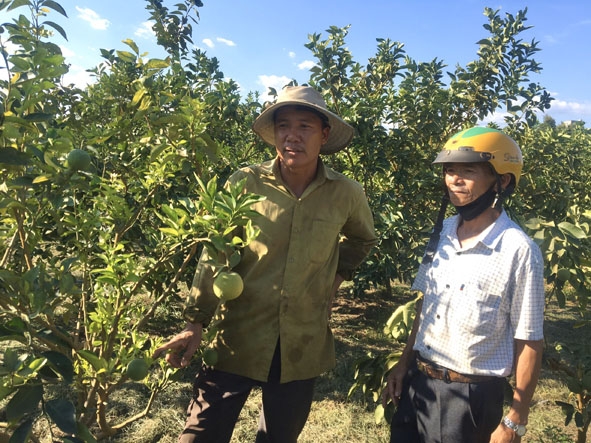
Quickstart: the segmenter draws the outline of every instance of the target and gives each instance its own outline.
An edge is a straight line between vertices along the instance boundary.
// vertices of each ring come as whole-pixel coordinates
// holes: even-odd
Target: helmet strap
[[[501,176],[497,174],[497,182],[495,199],[494,200],[491,207],[495,209],[500,211],[502,208],[502,203],[505,196],[501,184]]]
[[[454,205],[457,211],[464,220],[469,221],[474,219],[483,213],[487,209],[492,207],[494,208],[501,207],[502,203],[502,193],[497,193],[497,182],[487,190],[487,191],[472,202],[463,206],[456,206]]]
[[[515,182],[512,180],[506,188],[502,190],[501,180],[501,176],[497,174],[497,190],[498,190],[494,201],[492,207],[500,211],[502,208],[502,204],[505,198],[511,195],[515,188]]]
[[[448,205],[450,200],[446,191],[443,196],[440,208],[437,219],[432,232],[423,258],[422,263],[427,264],[432,263],[435,253],[437,249],[440,237],[440,233],[442,229],[446,211]]]

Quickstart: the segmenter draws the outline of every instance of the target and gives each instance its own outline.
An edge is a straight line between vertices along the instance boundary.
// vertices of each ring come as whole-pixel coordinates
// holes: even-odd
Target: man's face
[[[444,165],[444,175],[445,183],[449,193],[451,203],[455,206],[464,206],[472,202],[485,193],[496,181],[496,177],[487,163],[449,163]]]
[[[275,146],[279,157],[282,163],[289,168],[316,167],[317,161],[322,145],[327,141],[330,127],[324,127],[321,118],[312,111],[292,106],[286,106],[281,108],[276,112],[275,117],[274,133],[275,137]]]

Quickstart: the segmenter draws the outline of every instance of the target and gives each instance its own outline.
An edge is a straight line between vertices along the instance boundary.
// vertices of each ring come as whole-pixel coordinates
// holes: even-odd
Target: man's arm
[[[543,340],[535,341],[515,340],[515,386],[512,405],[506,416],[512,421],[517,424],[527,424],[531,402],[539,377],[541,366],[543,347]],[[516,441],[520,441],[513,431],[501,423],[494,432],[491,437],[491,443],[496,443]]]
[[[338,291],[338,290],[345,279],[344,277],[337,273],[335,276],[332,287],[331,291],[331,295],[328,304],[328,318],[330,319],[332,315],[332,309],[334,301],[335,298]]]

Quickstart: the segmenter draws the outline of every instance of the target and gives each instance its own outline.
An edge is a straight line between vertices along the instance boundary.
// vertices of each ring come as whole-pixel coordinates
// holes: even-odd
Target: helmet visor
[[[473,147],[460,147],[456,150],[442,150],[433,162],[433,164],[446,163],[470,163],[489,162],[493,157],[492,153],[474,151]]]

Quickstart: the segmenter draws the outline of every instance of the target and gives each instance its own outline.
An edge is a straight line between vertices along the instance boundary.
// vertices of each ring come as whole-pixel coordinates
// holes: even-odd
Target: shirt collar
[[[334,171],[325,165],[319,156],[318,163],[317,174],[315,179],[311,182],[306,191],[311,190],[321,185],[328,180],[334,180],[338,179],[339,174]],[[274,157],[276,158],[263,164],[263,168],[266,174],[275,178],[278,182],[283,183],[280,171],[280,164],[279,157]]]
[[[504,209],[503,209],[497,219],[482,232],[478,236],[476,244],[480,244],[489,249],[494,250],[501,238],[504,231],[510,223],[510,220]],[[448,235],[453,244],[459,246],[459,242],[457,234],[457,231],[460,220],[460,216],[456,215],[451,226],[451,230]]]

